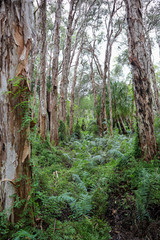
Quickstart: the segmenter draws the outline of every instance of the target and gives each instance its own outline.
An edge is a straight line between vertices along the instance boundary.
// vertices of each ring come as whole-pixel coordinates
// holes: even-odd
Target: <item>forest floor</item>
[[[68,142],[60,144],[58,148],[52,147],[47,141],[42,144],[36,143],[33,148],[34,180],[36,184],[35,193],[36,202],[39,202],[39,210],[42,228],[49,229],[52,224],[55,239],[59,240],[63,239],[76,240],[80,239],[85,240],[104,240],[111,239],[115,240],[150,239],[160,239],[160,172],[159,167],[160,161],[155,159],[149,163],[138,157],[140,149],[138,147],[136,135],[130,133],[126,136],[115,133],[114,138],[107,136],[101,138],[92,136],[84,132],[79,140],[74,136]]]
[[[53,147],[48,141],[42,142],[40,138],[33,134],[31,139],[32,145],[32,162],[33,176],[32,191],[30,201],[20,221],[14,227],[6,225],[2,221],[0,237],[1,240],[12,239],[16,240],[25,239],[50,240],[115,240],[160,240],[160,234],[160,159],[156,158],[149,163],[138,157],[139,151],[136,135],[131,133],[127,135],[120,135],[115,132],[113,138],[106,136],[102,138],[92,136],[86,132],[83,132],[79,140],[74,135],[69,141],[61,143],[58,147]],[[28,214],[33,216],[34,222],[28,217]],[[16,205],[21,207],[21,203],[17,200]]]

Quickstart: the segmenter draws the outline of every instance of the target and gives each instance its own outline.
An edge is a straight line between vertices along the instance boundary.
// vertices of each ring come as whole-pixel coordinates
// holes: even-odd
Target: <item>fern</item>
[[[14,240],[26,240],[24,239],[28,240],[26,239],[32,240],[36,239],[36,234],[34,235],[30,234],[29,232],[22,229],[20,230],[13,235],[12,237],[14,237]]]

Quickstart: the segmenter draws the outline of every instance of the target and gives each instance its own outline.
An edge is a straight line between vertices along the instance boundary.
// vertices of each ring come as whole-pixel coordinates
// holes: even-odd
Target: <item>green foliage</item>
[[[75,127],[74,133],[78,140],[79,139],[81,138],[81,128],[78,122],[77,123]]]
[[[10,230],[11,230],[11,225],[7,220],[7,216],[6,212],[0,212],[0,239],[3,240],[8,239]]]
[[[85,132],[81,134],[81,139],[75,139],[75,135],[62,147],[53,147],[48,140],[42,142],[40,138],[33,133],[31,136],[32,150],[32,159],[31,163],[33,171],[32,182],[32,188],[27,206],[20,219],[15,226],[11,226],[6,220],[5,215],[1,218],[0,227],[2,234],[1,239],[33,239],[42,240],[51,239],[56,240],[65,239],[88,240],[111,239],[110,235],[111,227],[117,224],[119,226],[123,225],[126,230],[137,225],[140,230],[142,228],[144,235],[148,225],[153,221],[159,221],[159,215],[156,209],[159,209],[160,203],[160,181],[159,160],[156,159],[149,163],[145,162],[140,159],[135,158],[135,148],[136,134],[127,136],[119,135],[115,132],[113,138],[107,136],[100,138],[90,135]],[[24,202],[17,198],[14,205],[19,208]],[[35,223],[33,228],[33,219],[35,219]]]
[[[60,120],[58,131],[59,136],[59,140],[62,141],[66,141],[66,130],[65,123],[64,122]]]
[[[144,218],[148,218],[150,219],[151,217],[149,213],[149,208],[150,206],[159,204],[160,198],[160,174],[156,172],[158,171],[153,171],[153,169],[147,169],[143,168],[142,171],[139,172],[139,175],[140,181],[138,185],[138,188],[135,193],[136,195],[136,201],[137,215],[137,219],[142,222],[146,219]]]
[[[21,115],[22,117],[21,129],[19,130],[21,131],[27,128],[31,123],[32,121],[35,125],[35,120],[32,119],[31,114],[31,110],[29,107],[30,103],[29,99],[30,99],[28,88],[27,78],[23,76],[18,76],[11,79],[9,79],[9,91],[5,92],[5,94],[10,98],[12,109],[13,107],[12,111],[16,111],[17,115]]]
[[[99,135],[99,126],[97,124],[96,120],[90,120],[89,124],[88,125],[88,130],[91,135],[93,132],[94,137],[95,136]]]

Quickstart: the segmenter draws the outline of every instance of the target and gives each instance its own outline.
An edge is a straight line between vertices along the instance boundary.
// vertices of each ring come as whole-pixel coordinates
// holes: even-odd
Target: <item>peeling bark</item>
[[[25,127],[21,132],[21,128],[25,112],[20,104],[28,100],[29,86],[26,76],[28,75],[27,69],[28,67],[28,56],[31,46],[31,42],[32,12],[32,1],[6,1],[2,0],[0,11],[0,49],[1,53],[0,60],[0,132],[0,205],[0,211],[7,210],[7,216],[12,222],[17,221],[19,212],[20,214],[24,206],[19,209],[13,208],[14,200],[13,194],[18,195],[22,199],[27,199],[30,189],[31,170],[29,165],[30,153],[30,147],[27,139],[27,135],[29,131],[29,127]],[[20,79],[18,87],[14,85],[13,81],[7,81],[10,79]],[[23,91],[17,95],[18,88],[22,87]],[[9,91],[13,92],[8,94],[3,93]],[[13,93],[17,94],[13,99]],[[19,178],[18,187],[16,182]],[[26,110],[28,107],[26,103]]]
[[[153,123],[154,121],[153,117],[152,100],[151,84],[150,84],[148,68],[149,70],[150,66],[148,61],[147,56],[143,24],[142,13],[142,8],[140,0],[125,0],[128,28],[129,53],[129,58],[132,68],[133,84],[134,88],[136,109],[137,111],[140,146],[143,154],[146,160],[147,161],[151,159],[155,156],[157,150],[154,129]]]

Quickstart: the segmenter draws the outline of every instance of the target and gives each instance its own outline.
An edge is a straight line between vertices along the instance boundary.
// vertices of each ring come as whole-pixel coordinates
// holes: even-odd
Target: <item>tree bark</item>
[[[28,56],[31,46],[31,31],[33,15],[32,10],[32,1],[8,1],[2,0],[0,8],[0,61],[0,138],[0,211],[7,210],[8,219],[13,222],[17,221],[19,217],[18,214],[23,212],[24,204],[19,210],[13,207],[15,198],[13,194],[18,195],[21,200],[26,198],[26,202],[30,191],[31,169],[29,164],[30,154],[30,146],[27,137],[30,127],[25,125],[22,130],[23,119],[29,110],[28,102],[29,94],[29,84],[27,78]],[[25,111],[22,106],[25,102]],[[19,182],[15,181],[19,179]],[[17,84],[13,83],[17,82]]]
[[[91,77],[92,87],[94,98],[94,105],[96,113],[97,125],[100,127],[98,128],[102,127],[100,125],[100,121],[99,116],[97,112],[97,95],[96,90],[94,77],[93,62],[93,56],[90,64],[91,70]],[[101,128],[100,130],[100,136],[101,134]]]
[[[121,128],[121,129],[123,133],[123,134],[127,134],[127,132],[124,124],[123,121],[122,117],[119,117],[119,121]]]
[[[42,139],[46,139],[47,135],[47,117],[46,119],[47,111],[46,93],[46,0],[41,0],[41,26],[42,39],[41,50],[40,63],[41,65],[40,70],[41,68],[40,77],[40,134]]]
[[[52,82],[51,101],[51,125],[50,136],[50,140],[51,142],[54,141],[54,143],[57,147],[59,141],[58,136],[58,125],[57,108],[57,104],[58,90],[57,92],[58,84],[58,63],[60,43],[60,31],[61,13],[62,0],[57,0],[55,16],[55,25],[54,40],[53,55],[52,74]]]
[[[135,96],[135,101],[138,119],[138,124],[140,145],[141,149],[146,161],[152,159],[155,155],[157,150],[154,129],[153,123],[154,123],[153,115],[152,102],[152,96],[151,87],[150,83],[148,70],[150,66],[147,60],[147,54],[146,49],[142,15],[141,8],[141,0],[125,0],[128,28],[129,52],[129,58],[132,68],[133,84]]]
[[[77,104],[77,124],[79,120],[79,108],[80,98],[80,94],[81,82],[83,74],[84,66],[81,72],[79,80],[78,93],[78,95],[77,99],[78,97]]]
[[[59,113],[59,120],[66,122],[67,110],[67,91],[69,80],[68,82],[70,60],[71,50],[71,41],[73,33],[72,27],[75,14],[76,11],[77,1],[71,0],[70,3],[70,7],[69,11],[67,27],[66,40],[65,48],[63,58],[62,76],[60,86],[60,94]]]
[[[111,93],[110,78],[110,61],[109,59],[108,66],[108,89],[109,103],[110,118],[110,134],[113,138],[113,122],[112,107],[112,97]]]
[[[71,99],[70,110],[69,125],[69,134],[71,135],[73,131],[73,122],[74,106],[74,95],[75,89],[77,78],[77,70],[79,62],[80,55],[82,51],[83,45],[83,38],[82,36],[81,45],[78,52],[75,64],[74,74],[72,86],[71,93]]]
[[[117,2],[118,1],[114,0],[112,4],[112,10],[111,8],[111,4],[108,0],[108,4],[109,16],[108,25],[106,22],[107,36],[107,41],[105,55],[104,69],[103,80],[102,100],[101,103],[101,120],[102,122],[104,117],[105,121],[107,121],[106,117],[105,119],[106,111],[106,105],[105,101],[106,89],[106,79],[108,76],[108,92],[109,100],[110,118],[110,133],[112,137],[113,135],[113,125],[112,106],[112,100],[110,84],[110,66],[112,47],[114,42],[122,30],[122,25],[119,25],[118,30],[113,35],[113,19],[115,14],[121,7],[121,5],[116,7]]]
[[[37,92],[37,88],[39,77],[39,72],[37,72],[37,75],[35,83],[34,90],[33,103],[32,117],[33,120],[35,116],[35,108],[36,98]]]
[[[154,97],[155,101],[156,109],[159,115],[160,115],[160,105],[159,92],[157,84],[157,82],[156,78],[153,64],[151,56],[152,56],[151,40],[150,39],[149,33],[148,33],[146,29],[145,31],[147,39],[147,46],[148,52],[147,50],[148,55],[146,56],[148,56],[148,60],[150,67],[150,78],[152,79],[154,92]]]

